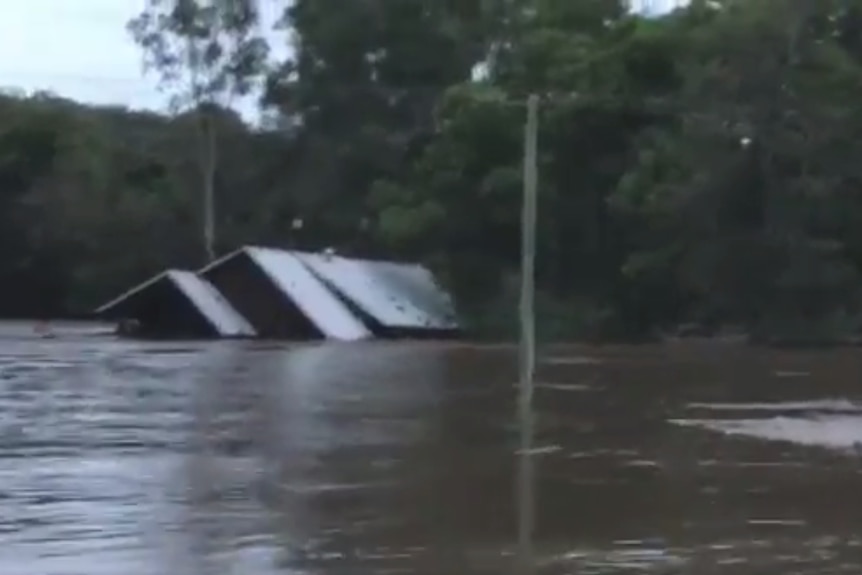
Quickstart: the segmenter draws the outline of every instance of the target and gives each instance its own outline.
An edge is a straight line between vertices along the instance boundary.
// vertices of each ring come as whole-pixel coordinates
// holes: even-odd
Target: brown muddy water
[[[55,340],[37,339],[28,325],[0,325],[0,572],[4,575],[221,575],[409,573],[443,575],[512,573],[515,537],[515,355],[513,349],[398,343],[288,346],[245,343],[159,344],[116,341],[81,327],[61,327]],[[536,550],[539,574],[860,574],[862,567],[862,456],[854,447],[862,432],[862,350],[780,352],[716,344],[676,344],[672,346],[545,349],[539,369]]]

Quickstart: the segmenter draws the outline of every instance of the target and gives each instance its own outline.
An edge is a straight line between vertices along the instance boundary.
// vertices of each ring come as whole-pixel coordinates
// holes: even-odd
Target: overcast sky
[[[82,102],[125,105],[135,108],[165,109],[167,97],[158,91],[155,77],[143,74],[141,53],[125,29],[126,23],[140,12],[146,0],[30,0],[18,1],[4,0],[3,13],[0,23],[0,89],[47,90]],[[275,42],[284,43],[281,38],[274,38]]]
[[[133,107],[165,108],[165,97],[158,92],[154,78],[143,76],[140,52],[125,31],[125,23],[139,12],[146,0],[4,0],[3,13],[0,23],[0,88],[20,88],[27,91],[48,90],[69,98],[92,103],[121,104]],[[639,0],[649,3],[652,10],[658,10],[672,0]]]
[[[26,90],[48,90],[82,101],[105,103],[121,103],[137,106],[159,106],[162,100],[152,83],[141,76],[140,53],[125,31],[125,22],[136,14],[144,0],[27,0],[6,3],[0,23],[0,86],[22,88]]]

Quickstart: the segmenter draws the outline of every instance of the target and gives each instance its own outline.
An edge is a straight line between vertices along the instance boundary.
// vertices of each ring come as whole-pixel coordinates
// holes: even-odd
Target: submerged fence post
[[[517,489],[519,558],[523,575],[534,573],[533,544],[532,540],[535,520],[535,503],[532,453],[533,431],[533,382],[535,367],[535,339],[534,294],[537,196],[538,181],[537,154],[539,100],[537,95],[530,95],[527,101],[524,140],[524,180],[522,222],[522,251],[520,307],[520,364],[518,416],[520,430],[519,469]]]

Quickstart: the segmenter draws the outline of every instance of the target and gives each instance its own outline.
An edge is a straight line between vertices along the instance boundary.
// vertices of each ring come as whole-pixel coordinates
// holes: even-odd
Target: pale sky
[[[125,105],[134,108],[166,109],[167,97],[159,92],[155,76],[143,74],[141,52],[125,29],[126,23],[140,12],[146,0],[0,0],[3,5],[0,20],[0,89],[46,90],[68,98],[88,103]],[[272,39],[281,46],[274,46],[275,52],[283,55],[286,41],[281,38]],[[254,105],[248,104],[242,107],[251,109]]]
[[[143,76],[140,52],[125,30],[125,23],[140,11],[146,0],[0,0],[3,5],[0,20],[0,89],[18,88],[26,91],[47,90],[69,98],[89,103],[120,104],[135,108],[165,109],[166,99],[157,89],[155,79]],[[674,0],[637,0],[653,11]],[[285,41],[276,38],[279,49],[283,56]]]
[[[140,53],[125,30],[125,23],[137,13],[145,0],[3,0],[4,4],[0,21],[0,87],[28,90],[48,90],[73,99],[96,103],[126,104],[133,107],[160,107],[165,100],[155,87],[155,82],[143,78]]]

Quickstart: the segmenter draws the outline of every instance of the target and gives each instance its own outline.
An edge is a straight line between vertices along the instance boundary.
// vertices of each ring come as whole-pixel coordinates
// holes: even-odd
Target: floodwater
[[[245,343],[154,344],[117,341],[82,327],[62,327],[55,339],[37,339],[28,325],[0,325],[0,573],[7,575],[221,575],[408,573],[442,575],[511,573],[515,562],[515,354],[511,348],[409,343],[286,346]],[[557,348],[542,351],[537,390],[537,528],[534,540],[539,574],[854,574],[862,569],[862,513],[857,500],[862,484],[862,402],[862,350],[799,352],[755,350],[736,345],[690,343],[651,347]]]

